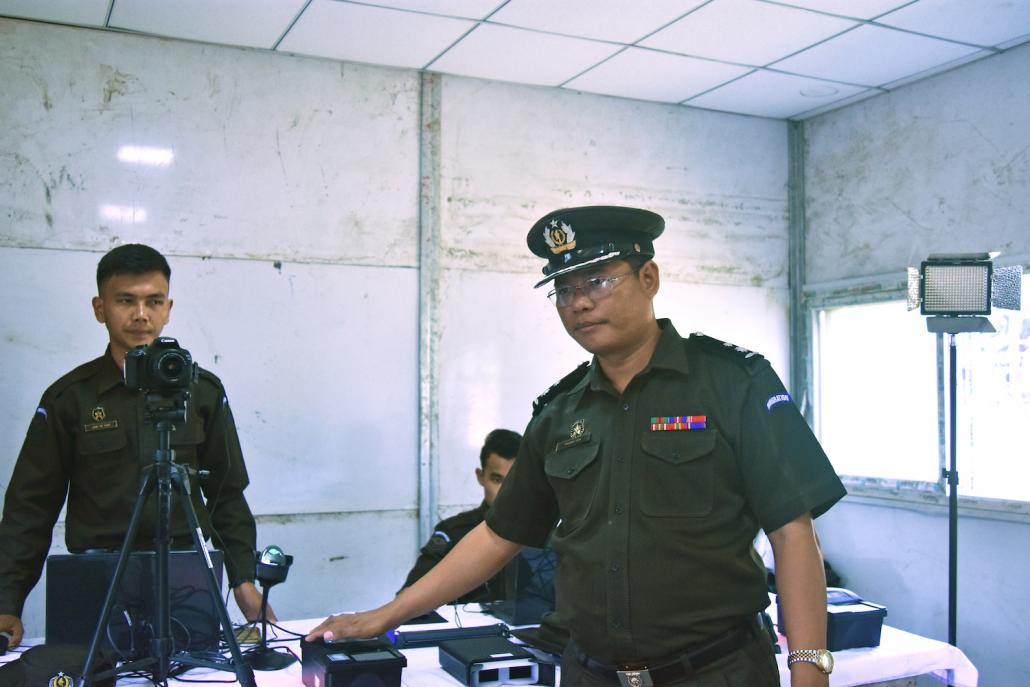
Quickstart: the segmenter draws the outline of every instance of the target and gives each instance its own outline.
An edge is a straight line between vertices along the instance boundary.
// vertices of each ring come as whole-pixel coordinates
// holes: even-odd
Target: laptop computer
[[[506,586],[504,599],[484,605],[485,611],[510,625],[515,626],[539,624],[542,616],[555,608],[554,578],[557,565],[557,556],[553,549],[548,546],[542,548],[525,547],[507,565],[505,571],[505,580]]]
[[[69,644],[87,646],[92,640],[117,563],[118,553],[50,555],[46,567],[45,640],[47,644]],[[132,552],[115,596],[114,604],[101,647],[102,654],[122,660],[129,660],[149,655],[156,615],[155,602],[156,581],[155,574],[156,554],[152,552]],[[203,556],[194,550],[169,552],[170,621],[174,652],[216,649],[222,636],[218,612],[208,588]],[[210,554],[220,597],[222,580],[223,554],[213,550]]]

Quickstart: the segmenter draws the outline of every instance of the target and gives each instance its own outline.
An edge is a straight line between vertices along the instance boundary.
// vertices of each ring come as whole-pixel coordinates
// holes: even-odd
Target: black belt
[[[624,687],[657,687],[693,676],[707,666],[743,647],[754,637],[758,635],[759,629],[757,617],[751,617],[739,626],[705,642],[687,648],[685,652],[674,657],[655,660],[642,664],[626,664],[616,665],[599,662],[591,658],[573,645],[573,655],[586,669],[610,678],[615,676]]]

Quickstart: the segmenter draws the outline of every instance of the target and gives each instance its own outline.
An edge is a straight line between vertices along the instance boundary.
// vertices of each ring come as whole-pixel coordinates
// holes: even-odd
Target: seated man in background
[[[516,432],[505,429],[495,429],[488,434],[480,453],[481,467],[475,469],[476,477],[484,492],[483,502],[475,509],[460,513],[437,524],[432,535],[420,552],[418,559],[408,575],[403,588],[411,586],[431,569],[469,532],[483,522],[487,511],[494,500],[518,452],[522,436]],[[502,599],[505,594],[505,576],[503,568],[498,574],[458,599],[458,603],[476,603]]]
[[[169,297],[170,266],[157,250],[141,244],[126,244],[109,251],[99,262],[96,275],[98,294],[92,300],[93,316],[108,329],[109,345],[103,355],[72,370],[46,389],[34,414],[6,490],[0,534],[0,632],[10,633],[10,644],[17,647],[25,630],[20,618],[27,595],[37,583],[50,547],[54,525],[67,499],[66,542],[69,553],[118,550],[122,545],[139,489],[141,470],[152,462],[158,439],[144,421],[143,394],[123,384],[124,355],[136,346],[152,344],[169,320],[172,301]],[[255,585],[256,524],[243,492],[249,482],[235,426],[223,386],[216,376],[203,369],[192,386],[185,422],[172,441],[178,463],[211,473],[207,479],[192,485],[192,502],[204,535],[223,552],[229,581],[240,609],[248,620],[258,619],[262,597]],[[146,548],[153,537],[156,523],[156,495],[152,493],[143,511],[135,547]],[[173,547],[193,548],[191,534],[181,507],[174,507],[170,530]]]

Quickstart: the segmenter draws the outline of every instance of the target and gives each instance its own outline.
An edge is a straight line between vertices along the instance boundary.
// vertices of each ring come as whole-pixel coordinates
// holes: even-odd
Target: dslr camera
[[[157,337],[150,346],[140,345],[127,352],[124,361],[124,380],[127,388],[146,392],[167,393],[188,390],[197,378],[197,367],[188,351],[179,347],[177,340],[169,337]]]

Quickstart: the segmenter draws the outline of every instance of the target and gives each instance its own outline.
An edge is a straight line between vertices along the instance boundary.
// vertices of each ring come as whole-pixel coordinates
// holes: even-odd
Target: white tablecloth
[[[848,687],[886,681],[916,675],[930,674],[957,687],[977,687],[978,671],[960,650],[945,643],[910,633],[885,625],[882,630],[880,647],[835,652],[835,668],[830,681],[831,687]],[[454,687],[460,684],[439,667],[437,647],[404,650],[408,663],[401,676],[404,687]],[[439,611],[449,621],[447,625],[422,625],[402,626],[402,630],[435,629],[441,627],[454,627],[456,618],[464,626],[488,625],[499,622],[495,617],[475,612],[475,605],[456,611],[450,606]],[[296,663],[280,671],[256,672],[257,687],[296,687],[302,684],[300,663]],[[322,619],[287,621],[282,626],[296,632],[307,632]],[[231,673],[196,669],[188,673],[188,678],[195,679],[208,675],[213,679],[230,679]],[[783,687],[789,687],[789,672],[786,667],[786,656],[782,653],[777,656]],[[146,681],[121,679],[118,686],[150,684]],[[287,645],[300,655],[298,643],[292,642]],[[17,654],[9,654],[0,660],[9,660]],[[952,678],[946,673],[953,671]]]

